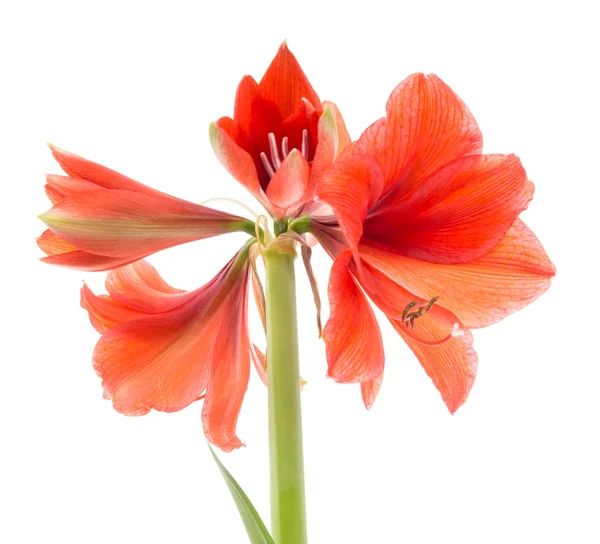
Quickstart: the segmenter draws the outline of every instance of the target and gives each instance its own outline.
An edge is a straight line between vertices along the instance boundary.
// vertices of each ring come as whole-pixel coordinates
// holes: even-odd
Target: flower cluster
[[[533,189],[517,156],[482,154],[482,136],[472,114],[452,90],[434,75],[413,74],[397,86],[388,99],[385,116],[372,124],[353,142],[334,103],[321,101],[290,50],[283,44],[260,82],[246,75],[237,88],[233,118],[223,117],[210,126],[209,135],[215,154],[230,174],[252,193],[274,220],[275,233],[307,244],[315,238],[333,260],[328,289],[330,317],[323,331],[329,376],[339,383],[360,383],[364,404],[370,409],[382,384],[385,351],[371,304],[379,308],[413,351],[452,413],[464,403],[476,376],[477,360],[471,329],[487,326],[528,305],[547,289],[555,270],[539,241],[518,217],[532,199]],[[38,241],[49,263],[92,271],[108,271],[105,295],[95,296],[87,286],[82,287],[81,303],[101,336],[93,355],[94,366],[102,381],[105,395],[120,413],[139,416],[154,409],[171,413],[203,398],[202,420],[206,437],[226,452],[242,445],[235,430],[252,363],[266,384],[266,358],[249,339],[247,319],[249,277],[257,284],[253,262],[263,231],[252,221],[173,197],[54,146],[51,151],[67,176],[48,175],[46,191],[54,207],[40,217],[48,227]],[[198,289],[186,292],[169,286],[143,258],[167,247],[235,231],[244,231],[252,236],[216,277]]]

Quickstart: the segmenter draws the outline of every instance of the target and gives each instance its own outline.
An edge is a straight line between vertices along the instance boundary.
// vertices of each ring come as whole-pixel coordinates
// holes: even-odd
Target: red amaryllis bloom
[[[85,284],[81,293],[81,304],[88,311],[92,324],[102,335],[94,351],[93,360],[96,371],[102,379],[105,397],[111,400],[116,410],[127,415],[144,415],[152,409],[167,412],[177,411],[204,397],[202,417],[205,434],[212,443],[226,451],[243,446],[236,434],[236,423],[248,382],[251,359],[260,373],[264,373],[264,356],[250,343],[247,322],[248,244],[207,284],[193,291],[183,291],[170,287],[147,262],[141,261],[109,272],[106,282],[108,295],[95,296]]]
[[[329,284],[331,316],[324,330],[330,376],[340,382],[360,382],[366,407],[373,405],[383,374],[384,358],[379,328],[364,293],[382,310],[419,359],[452,413],[465,402],[476,375],[477,359],[469,329],[490,325],[532,302],[547,289],[555,270],[536,237],[518,217],[532,199],[533,189],[518,158],[512,155],[482,155],[482,138],[476,122],[462,101],[438,77],[415,74],[400,84],[391,94],[386,107],[387,116],[375,122],[364,132],[348,156],[340,159],[325,173],[317,189],[317,196],[332,207],[336,218],[313,220],[311,231],[335,260]]]
[[[170,196],[135,181],[114,171],[52,146],[53,155],[68,176],[47,175],[46,192],[53,204],[52,209],[39,216],[49,227],[38,240],[38,244],[47,255],[45,262],[86,270],[106,270],[130,263],[163,249],[184,243],[234,231],[246,230],[253,233],[253,223],[245,219]]]
[[[322,104],[296,59],[284,42],[259,84],[250,75],[243,78],[237,89],[233,118],[223,117],[211,125],[209,135],[215,153],[230,174],[249,190],[275,218],[290,218],[309,213],[312,208],[315,182],[351,141],[336,105],[328,102]]]

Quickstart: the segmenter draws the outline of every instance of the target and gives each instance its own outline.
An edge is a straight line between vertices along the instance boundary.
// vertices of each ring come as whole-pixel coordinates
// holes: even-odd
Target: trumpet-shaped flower
[[[204,397],[202,417],[205,434],[211,442],[227,452],[242,445],[236,434],[236,423],[248,383],[251,360],[262,372],[264,356],[250,343],[247,322],[248,246],[242,250],[207,284],[193,291],[183,291],[170,287],[147,262],[141,261],[109,272],[106,281],[107,295],[96,296],[85,284],[81,292],[81,305],[88,311],[92,324],[102,335],[94,351],[93,360],[95,370],[102,379],[105,397],[111,400],[116,410],[127,415],[144,415],[152,409],[167,412],[177,411]]]
[[[239,230],[253,231],[253,223],[245,219],[167,195],[102,166],[52,146],[53,155],[68,176],[47,175],[46,192],[54,206],[49,211],[39,216],[49,227],[38,240],[38,244],[47,255],[43,260],[49,263],[87,270],[107,270],[133,262],[166,248],[192,241]]]
[[[532,199],[533,189],[518,158],[512,155],[482,155],[482,137],[475,120],[462,101],[438,77],[415,74],[400,84],[388,98],[386,116],[371,125],[352,148],[352,153],[336,162],[321,178],[316,194],[334,210],[335,218],[312,220],[312,232],[335,260],[329,284],[331,316],[324,330],[330,375],[340,383],[361,382],[365,405],[372,406],[383,376],[384,358],[379,329],[365,294],[381,309],[418,358],[452,413],[465,402],[476,375],[477,359],[469,329],[490,325],[529,304],[547,289],[555,270],[536,237],[518,217]]]
[[[259,84],[250,75],[243,78],[237,89],[233,118],[223,117],[211,125],[209,133],[211,142],[216,155],[231,175],[251,192],[276,219],[291,218],[310,212],[315,206],[313,201],[315,182],[351,142],[338,108],[331,102],[322,103],[294,56],[284,42]]]

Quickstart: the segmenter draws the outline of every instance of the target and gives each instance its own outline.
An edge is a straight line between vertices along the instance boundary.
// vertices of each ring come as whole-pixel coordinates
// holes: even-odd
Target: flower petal
[[[321,104],[319,99],[295,57],[289,50],[286,43],[283,43],[260,82],[259,87],[262,94],[278,106],[284,120],[295,112],[301,99],[306,98],[315,108],[319,109]]]
[[[435,75],[413,74],[397,86],[390,96],[386,105],[387,123],[383,156],[384,170],[387,183],[396,183],[404,190],[409,190],[415,185],[445,165],[461,157],[474,154],[480,154],[482,149],[482,137],[475,120],[465,105],[451,89]]]
[[[152,409],[169,412],[177,411],[197,400],[207,386],[213,360],[211,346],[222,322],[215,319],[201,319],[191,304],[168,314],[159,314],[123,323],[107,331],[96,345],[93,358],[96,371],[102,378],[105,396],[111,399],[116,410],[127,415],[144,415]]]
[[[272,204],[284,210],[299,202],[304,195],[308,187],[310,169],[305,159],[297,149],[292,149],[270,181],[267,187],[266,194]]]
[[[448,310],[438,304],[439,297],[435,295],[429,300],[420,298],[409,292],[384,274],[367,263],[361,263],[362,267],[360,276],[362,286],[369,297],[386,315],[390,319],[395,320],[399,325],[403,325],[406,334],[422,344],[437,345],[451,340],[454,335],[465,328],[458,318]],[[436,323],[432,326],[427,324],[431,321]]]
[[[515,156],[488,155],[464,157],[439,170],[420,184],[418,189],[403,199],[383,199],[364,224],[364,236],[387,247],[401,255],[436,263],[461,263],[482,257],[496,246],[522,211],[526,208],[533,195],[533,185],[527,178],[519,159]]]
[[[351,252],[345,251],[337,257],[332,267],[328,290],[330,305],[330,317],[323,330],[323,337],[325,341],[329,376],[339,383],[363,382],[375,379],[382,374],[384,365],[384,352],[379,328],[369,303],[349,271]]]
[[[87,271],[105,271],[131,263],[132,259],[125,257],[108,257],[99,255],[95,255],[78,249],[61,238],[48,229],[37,240],[38,246],[49,256],[39,259],[43,262],[50,264]]]
[[[81,250],[98,255],[127,258],[133,261],[165,248],[195,240],[244,229],[248,221],[222,212],[180,200],[164,198],[160,195],[145,195],[129,191],[97,188],[69,196],[40,217],[54,233]]]
[[[312,164],[311,175],[311,185],[314,186],[317,181],[322,177],[325,171],[331,167],[341,151],[340,144],[345,147],[349,142],[340,141],[340,135],[338,129],[336,117],[332,108],[326,107],[318,122],[318,143]],[[342,138],[345,139],[347,135],[342,132]],[[345,130],[345,125],[342,130],[340,126],[340,131]]]
[[[46,175],[46,182],[45,191],[52,204],[57,204],[69,196],[98,187],[93,183],[82,178],[54,175]]]
[[[390,320],[397,332],[401,335],[420,362],[422,366],[440,393],[450,412],[454,413],[466,400],[473,384],[477,369],[477,355],[472,346],[473,340],[472,334],[467,330],[460,332],[464,333],[440,345],[427,345],[420,342],[409,335],[406,328],[396,320]],[[429,320],[421,325],[421,334],[433,340],[442,334],[435,320]]]
[[[383,373],[373,379],[361,383],[361,392],[364,404],[369,411],[372,407],[380,390],[383,378]]]
[[[228,307],[226,316],[222,321],[219,344],[216,348],[219,354],[210,377],[202,411],[202,420],[205,434],[210,442],[227,452],[244,445],[236,435],[236,426],[243,399],[248,386],[250,367],[250,356],[251,344],[249,340],[247,330],[243,330],[239,327],[231,327],[235,323],[245,323],[247,319],[247,301],[245,283],[248,275],[245,275],[243,290],[238,290],[236,297]]]
[[[211,144],[216,155],[220,162],[231,175],[257,198],[262,203],[269,203],[260,184],[256,167],[252,157],[249,153],[240,147],[226,131],[216,123],[211,123],[209,130],[209,136]]]
[[[325,172],[316,189],[317,196],[332,207],[350,248],[355,248],[363,233],[363,223],[371,206],[379,198],[383,185],[383,174],[377,162],[371,157],[360,155],[350,155],[335,162],[332,168]]]
[[[132,309],[150,314],[157,313],[163,313],[174,309],[186,303],[193,297],[194,293],[181,290],[171,287],[163,280],[155,269],[147,261],[139,261],[130,265],[109,272],[106,279],[106,289],[113,300]]]
[[[440,295],[439,304],[452,312],[469,328],[485,327],[496,322],[531,303],[548,289],[555,270],[539,241],[521,220],[517,219],[497,246],[488,254],[478,259],[462,264],[436,264],[413,259],[377,248],[366,241],[359,246],[360,255],[367,262],[422,299],[428,299]]]
[[[206,428],[208,437],[215,445],[228,449],[241,445],[233,433],[237,416],[236,406],[241,402],[249,369],[250,344],[247,340],[246,308],[247,282],[247,253],[240,253],[210,282],[194,292],[195,296],[185,304],[166,313],[147,316],[120,324],[104,333],[94,352],[94,367],[102,379],[106,397],[111,399],[116,410],[129,415],[142,415],[153,409],[170,412],[179,410],[202,397],[206,389],[205,413],[210,414],[211,424]]]
[[[115,189],[133,191],[142,194],[150,195],[165,194],[160,192],[123,175],[115,171],[49,144],[51,150],[54,157],[63,169],[69,176],[77,178],[82,178],[96,185],[109,189]]]
[[[115,301],[107,295],[96,296],[85,283],[81,290],[81,307],[88,311],[89,317],[92,324],[97,331],[102,334],[114,327],[123,323],[148,316],[148,314],[137,310],[133,310]]]

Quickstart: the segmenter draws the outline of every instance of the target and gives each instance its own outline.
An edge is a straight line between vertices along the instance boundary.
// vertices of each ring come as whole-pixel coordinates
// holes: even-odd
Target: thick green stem
[[[289,248],[271,248],[265,252],[267,325],[267,351],[269,410],[270,471],[272,537],[277,544],[307,544],[301,414],[299,365],[294,264],[295,252]]]

